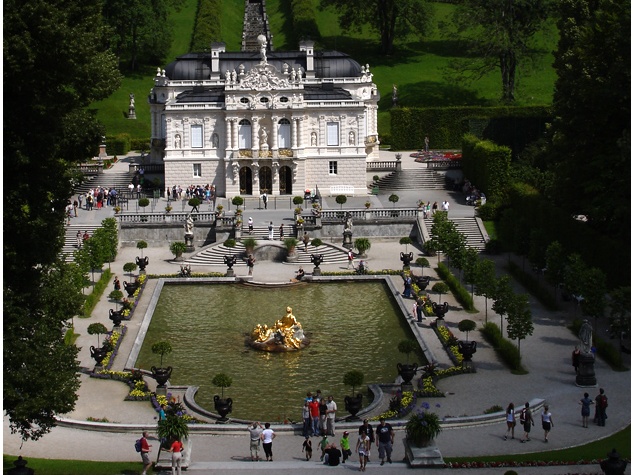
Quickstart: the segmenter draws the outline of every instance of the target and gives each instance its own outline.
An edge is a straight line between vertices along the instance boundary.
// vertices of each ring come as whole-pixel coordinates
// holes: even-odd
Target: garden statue
[[[591,324],[586,320],[584,320],[578,335],[582,345],[582,351],[579,357],[579,365],[576,377],[576,384],[581,387],[588,387],[595,386],[597,383],[594,368],[594,355],[591,351],[592,347],[592,336],[593,330]]]
[[[323,254],[311,254],[310,257],[311,261],[315,267],[314,266],[313,272],[313,276],[320,276],[321,274],[321,269],[319,268],[320,264],[324,261],[324,257]]]
[[[187,252],[192,252],[194,247],[193,245],[194,235],[194,223],[191,214],[188,214],[186,219],[184,240],[187,247]]]
[[[129,93],[129,108],[128,119],[136,119],[135,104],[135,97],[133,93]]]
[[[352,214],[347,211],[344,222],[343,239],[343,247],[348,249],[352,249],[353,245],[352,240],[353,233],[353,229]]]
[[[588,320],[584,320],[579,332],[578,336],[582,343],[583,353],[589,353],[592,346],[592,327],[589,323]]]
[[[293,314],[291,307],[286,307],[286,315],[280,319],[270,328],[266,325],[259,324],[252,330],[248,341],[249,345],[256,349],[272,352],[278,352],[293,351],[304,348],[309,342],[305,335],[302,327]]]

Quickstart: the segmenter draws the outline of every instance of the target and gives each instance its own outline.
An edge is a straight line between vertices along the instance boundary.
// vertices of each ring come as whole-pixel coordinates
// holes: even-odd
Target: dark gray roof
[[[351,94],[343,89],[339,87],[330,88],[326,88],[315,86],[304,86],[304,100],[351,100]],[[328,86],[332,84],[327,84],[324,86]]]
[[[314,59],[315,77],[322,78],[357,77],[361,75],[361,65],[346,54],[335,51],[315,51]],[[165,67],[167,77],[172,80],[203,80],[209,78],[211,71],[211,59],[209,53],[189,53],[179,57]],[[224,75],[225,71],[239,70],[241,63],[247,71],[260,62],[260,54],[252,52],[224,52],[219,54],[221,75]],[[304,71],[306,70],[306,53],[301,51],[292,52],[267,52],[267,62],[275,66],[279,71],[283,71],[283,64],[287,63],[290,68],[297,68],[301,66]]]
[[[187,90],[178,95],[176,98],[176,103],[210,103],[225,102],[224,92],[223,88],[210,88],[196,87],[192,90]]]

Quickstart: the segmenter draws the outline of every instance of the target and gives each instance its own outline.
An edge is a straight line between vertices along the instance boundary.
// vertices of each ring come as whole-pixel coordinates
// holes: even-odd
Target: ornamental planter
[[[434,313],[438,319],[444,319],[445,314],[448,312],[449,308],[448,303],[444,301],[444,304],[436,304],[435,301],[432,305],[432,306]]]
[[[359,392],[356,397],[346,396],[344,397],[345,409],[352,415],[346,419],[349,420],[358,420],[357,414],[361,409],[362,405],[362,401],[363,395]]]
[[[96,366],[102,366],[102,362],[105,358],[107,354],[107,353],[106,349],[102,347],[98,348],[91,346],[90,349],[91,356],[96,362]]]
[[[113,323],[115,327],[116,327],[120,326],[121,322],[122,321],[124,317],[123,318],[122,311],[124,310],[116,311],[110,308],[109,313],[109,318]]]
[[[149,257],[147,257],[141,258],[137,256],[136,259],[136,263],[139,268],[139,269],[141,272],[145,272],[145,269],[146,267],[149,263]]]
[[[132,297],[134,296],[134,292],[139,288],[139,283],[137,282],[133,282],[129,283],[125,281],[122,283],[124,284],[124,288],[126,291],[128,295],[128,297]]]
[[[218,422],[224,423],[228,421],[227,414],[232,413],[232,399],[230,398],[222,399],[220,396],[216,395],[214,397],[214,406],[219,415],[221,416]]]
[[[416,373],[418,367],[417,363],[409,364],[405,364],[397,363],[397,367],[399,374],[403,380],[403,384],[410,384]]]
[[[475,341],[468,342],[458,341],[458,350],[463,356],[463,361],[467,362],[471,362],[473,354],[476,352],[477,342]]]
[[[151,368],[152,376],[158,384],[158,388],[165,388],[166,384],[170,377],[172,371],[172,367],[170,366],[166,368],[157,368],[153,366]]]

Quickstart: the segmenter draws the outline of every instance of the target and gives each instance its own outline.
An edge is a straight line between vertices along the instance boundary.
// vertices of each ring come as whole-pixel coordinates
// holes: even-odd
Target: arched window
[[[291,148],[291,130],[290,121],[284,118],[278,121],[278,148],[283,149],[287,148]]]
[[[246,119],[239,121],[238,136],[239,149],[250,149],[252,145],[252,135],[251,137],[252,130],[251,123]]]

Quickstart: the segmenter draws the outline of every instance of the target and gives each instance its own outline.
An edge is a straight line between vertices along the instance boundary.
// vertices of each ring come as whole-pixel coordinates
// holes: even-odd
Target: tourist
[[[603,388],[600,388],[599,395],[596,396],[595,401],[596,402],[595,421],[599,426],[605,426],[605,421],[607,417],[606,413],[606,409],[608,406],[608,401]]]
[[[575,346],[575,350],[572,353],[572,364],[575,370],[575,373],[578,374],[579,369],[580,359],[581,353],[578,346]]]
[[[319,436],[319,401],[315,396],[309,403],[310,410],[312,422],[312,436]]]
[[[547,444],[548,440],[548,435],[551,430],[554,426],[552,415],[549,411],[549,405],[544,405],[543,411],[541,415],[542,421],[542,427],[544,431],[544,440]]]
[[[269,240],[273,240],[274,236],[274,229],[272,221],[271,221],[268,227],[268,238]]]
[[[588,418],[590,414],[590,405],[595,403],[589,397],[589,395],[586,391],[583,398],[578,402],[582,406],[581,410],[582,420],[582,424],[584,428],[588,428]]]
[[[318,402],[320,402],[322,398],[321,391],[322,390],[317,390],[314,397]]]
[[[304,405],[302,408],[303,431],[303,433],[304,437],[308,437],[310,432],[311,422],[310,410],[309,401],[305,399]]]
[[[328,396],[328,401],[326,405],[327,408],[326,413],[326,432],[330,435],[334,437],[335,435],[335,420],[337,408],[337,404],[334,402],[332,394]]]
[[[253,255],[251,254],[250,253],[247,259],[248,273],[248,275],[253,275],[253,269],[255,261],[255,259]]]
[[[175,474],[181,475],[181,466],[183,446],[182,442],[177,438],[172,444],[169,450],[170,453],[172,453],[172,464],[171,462],[172,475],[177,475]]]
[[[365,471],[365,468],[369,459],[370,448],[371,446],[370,438],[367,434],[363,426],[359,430],[359,434],[355,450],[358,453],[359,457],[360,466],[359,471]],[[363,422],[367,424],[367,420]]]
[[[118,276],[115,276],[113,283],[113,286],[114,290],[121,290],[121,286],[120,282],[118,278]]]
[[[273,439],[277,436],[271,428],[270,430],[270,423],[265,423],[265,428],[261,434],[262,445],[266,456],[266,461],[273,461],[272,449],[272,445]]]
[[[279,227],[280,241],[283,241],[284,237],[284,225],[282,222]]]
[[[392,463],[391,456],[394,439],[394,431],[392,427],[389,423],[386,423],[384,418],[380,418],[380,423],[376,430],[377,437],[376,438],[376,442],[379,452],[379,457],[381,461],[380,465],[384,465],[386,456],[388,463]]]
[[[338,466],[340,462],[341,452],[334,443],[328,445],[325,451],[324,462],[325,465],[334,466]]]
[[[250,217],[248,219],[248,233],[251,235],[253,232],[253,219],[254,218]]]
[[[152,445],[148,443],[147,439],[148,435],[147,431],[142,432],[141,445],[141,454],[143,465],[143,470],[142,475],[147,475],[147,470],[152,465],[150,460],[149,455]]]
[[[511,438],[514,439],[514,428],[516,424],[514,408],[514,403],[510,402],[506,410],[506,418],[507,430],[503,440],[507,440],[509,432],[511,433]]]
[[[411,295],[412,289],[412,280],[409,274],[404,277],[404,286],[403,297],[406,298],[411,298],[412,294]]]
[[[422,322],[423,318],[423,312],[424,304],[423,300],[419,299],[417,301],[417,320],[420,324]]]
[[[88,233],[88,231],[85,231],[83,235],[83,239],[84,243],[89,239],[90,239],[90,237]]]
[[[303,267],[300,266],[300,267],[296,273],[296,279],[297,281],[301,281],[305,275],[305,270],[304,272]]]
[[[349,249],[347,258],[348,260],[348,264],[347,268],[349,269],[353,263],[354,255],[351,249],[350,251]]]
[[[313,399],[312,393],[310,392],[311,391],[307,392],[306,399],[305,397],[305,402],[311,402]]]
[[[328,434],[327,433],[327,424],[326,420],[327,416],[327,402],[325,398],[321,398],[319,403],[320,421],[320,430],[322,435]]]
[[[340,439],[340,443],[342,455],[342,463],[345,463],[346,461],[352,454],[350,447],[349,434],[349,432],[345,431],[344,430],[342,438]]]
[[[78,202],[79,208],[82,208],[83,196],[84,195],[80,193],[77,198]]]
[[[530,411],[528,402],[526,402],[525,405],[520,414],[520,422],[523,426],[524,432],[523,438],[519,441],[523,443],[531,440],[529,436],[531,429],[531,425],[534,426],[534,423],[531,411]]]
[[[434,216],[438,209],[438,203],[435,201],[432,206],[432,216]]]
[[[74,217],[78,217],[78,210],[79,204],[76,198],[73,202]]]
[[[166,420],[166,415],[165,411],[166,405],[162,404],[164,405],[161,405],[158,412],[159,412],[159,422],[165,420]]]
[[[307,252],[307,248],[310,240],[309,236],[306,231],[305,231],[302,239],[304,246],[304,251]]]
[[[321,450],[320,462],[321,461],[323,461],[325,456],[325,452],[329,444],[329,441],[326,434],[324,433],[323,433],[321,441],[319,442],[319,446]]]
[[[368,446],[366,450],[366,460],[369,462],[370,453],[371,447],[374,442],[374,431],[371,425],[368,421],[368,419],[364,419],[363,424],[359,428],[358,432],[360,436],[364,432],[369,438],[369,442]]]
[[[79,230],[78,229],[76,236],[76,247],[79,249],[81,249],[83,240],[81,231]]]
[[[267,208],[267,206],[268,198],[266,193],[263,193],[261,196],[264,206],[265,211]]]
[[[442,204],[442,210],[448,213],[449,209],[449,203],[446,199]]]
[[[302,445],[302,450],[305,454],[306,460],[309,461],[312,457],[312,442],[309,436],[307,434],[304,441]]]
[[[250,453],[252,461],[259,461],[259,451],[261,439],[261,436],[263,432],[263,428],[259,422],[254,421],[248,428],[250,436]]]

